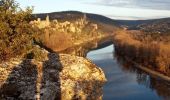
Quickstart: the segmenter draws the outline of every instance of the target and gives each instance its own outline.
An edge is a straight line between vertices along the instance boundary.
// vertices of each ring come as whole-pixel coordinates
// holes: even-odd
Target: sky
[[[28,6],[33,6],[34,8],[33,14],[34,13],[45,13],[63,11],[78,11],[97,14],[103,15],[109,17],[113,19],[126,19],[130,20],[147,19],[152,19],[159,18],[170,17],[170,0],[16,0],[20,5],[23,9],[24,8]]]

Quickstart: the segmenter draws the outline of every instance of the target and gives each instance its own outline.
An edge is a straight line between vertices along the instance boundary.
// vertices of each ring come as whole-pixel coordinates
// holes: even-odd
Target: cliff
[[[26,100],[27,99],[31,100],[35,99],[40,100],[54,100],[58,99],[65,100],[77,99],[86,100],[86,99],[91,100],[98,100],[102,99],[102,87],[106,81],[105,75],[104,74],[102,70],[88,60],[84,58],[71,55],[64,54],[48,53],[46,57],[45,57],[43,61],[39,61],[34,59],[18,59],[20,58],[11,59],[11,61],[5,62],[1,64],[0,65],[0,98],[1,100],[16,99],[22,99]]]

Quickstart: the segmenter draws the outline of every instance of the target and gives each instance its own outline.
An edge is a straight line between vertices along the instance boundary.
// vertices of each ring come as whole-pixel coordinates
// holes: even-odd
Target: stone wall
[[[83,28],[88,24],[89,24],[89,23],[86,18],[77,19],[76,21],[72,22],[68,21],[60,22],[56,19],[51,21],[49,19],[49,15],[48,17],[47,15],[46,20],[42,20],[39,18],[36,20],[30,22],[31,25],[34,26],[35,26],[41,29],[43,28],[47,28],[48,27],[53,28],[53,30],[56,30],[61,32],[65,32],[78,33],[82,33]],[[97,30],[98,29],[98,25],[96,24],[90,24],[90,27],[92,27],[92,30],[91,31],[93,32]]]

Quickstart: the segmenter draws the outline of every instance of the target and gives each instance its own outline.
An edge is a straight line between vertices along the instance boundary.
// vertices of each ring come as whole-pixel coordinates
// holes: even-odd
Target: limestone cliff
[[[34,59],[14,59],[8,62],[3,62],[5,63],[0,64],[0,100],[16,100],[20,99],[29,100],[63,100],[69,100],[73,99],[80,100],[98,100],[102,99],[102,87],[106,80],[105,76],[102,70],[88,60],[84,58],[71,55],[64,54],[48,53],[47,56],[44,61],[38,61]]]

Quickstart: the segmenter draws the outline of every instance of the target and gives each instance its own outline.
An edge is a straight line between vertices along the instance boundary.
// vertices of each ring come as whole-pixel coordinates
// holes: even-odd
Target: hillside
[[[51,20],[52,20],[56,19],[61,21],[64,20],[64,21],[66,20],[70,21],[71,20],[75,20],[81,18],[85,15],[86,15],[87,19],[90,19],[88,20],[93,21],[105,24],[114,25],[114,26],[118,25],[116,21],[117,20],[114,20],[110,18],[106,17],[102,15],[87,13],[85,13],[77,11],[63,11],[61,12],[57,12],[47,13],[33,14],[33,18],[36,19],[36,18],[40,18],[45,20],[46,16],[49,15]]]
[[[130,26],[129,25],[128,30],[136,30],[140,32],[141,33],[140,36],[137,37],[141,39],[139,40],[143,40],[147,37],[148,39],[157,41],[162,42],[166,42],[166,43],[170,42],[170,18],[161,18],[163,19],[158,19],[150,20],[146,21],[141,24],[136,25],[132,27]]]
[[[123,57],[128,57],[125,59],[129,59],[133,61],[137,62],[137,63],[157,71],[168,76],[170,75],[169,65],[170,59],[170,49],[169,51],[170,45],[170,18],[164,18],[162,19],[146,20],[131,27],[130,25],[132,25],[134,21],[130,22],[129,20],[129,23],[132,23],[126,28],[128,29],[123,31],[117,32],[117,33],[114,38],[115,47],[115,51],[120,55]]]
[[[130,28],[128,29],[139,29],[141,30],[145,28],[149,28],[151,30],[159,28],[159,29],[161,28],[166,29],[164,28],[168,29],[169,26],[167,25],[170,25],[170,18],[153,19],[143,20],[115,20],[102,15],[95,14],[89,13],[85,13],[77,11],[61,11],[63,12],[59,12],[45,13],[33,14],[33,19],[42,18],[40,19],[45,20],[46,16],[49,15],[50,19],[51,20],[58,19],[56,20],[63,21],[73,21],[83,17],[86,15],[87,19],[92,22],[99,23],[97,24],[109,25],[113,27],[114,25],[114,27],[127,26]]]
[[[124,25],[122,26],[134,27],[138,25],[140,25],[146,23],[152,22],[154,20],[116,20],[116,23],[121,26]]]
[[[148,23],[144,23],[140,25],[135,26],[140,30],[147,32],[155,33],[164,34],[168,33],[169,35],[170,31],[170,18],[163,18],[165,19],[160,19],[152,20],[152,22]]]
[[[169,32],[170,26],[170,18],[160,18],[162,19],[158,19],[142,20],[116,20],[116,23],[121,26],[127,26],[129,30],[141,30],[147,32],[158,33],[162,33]]]

